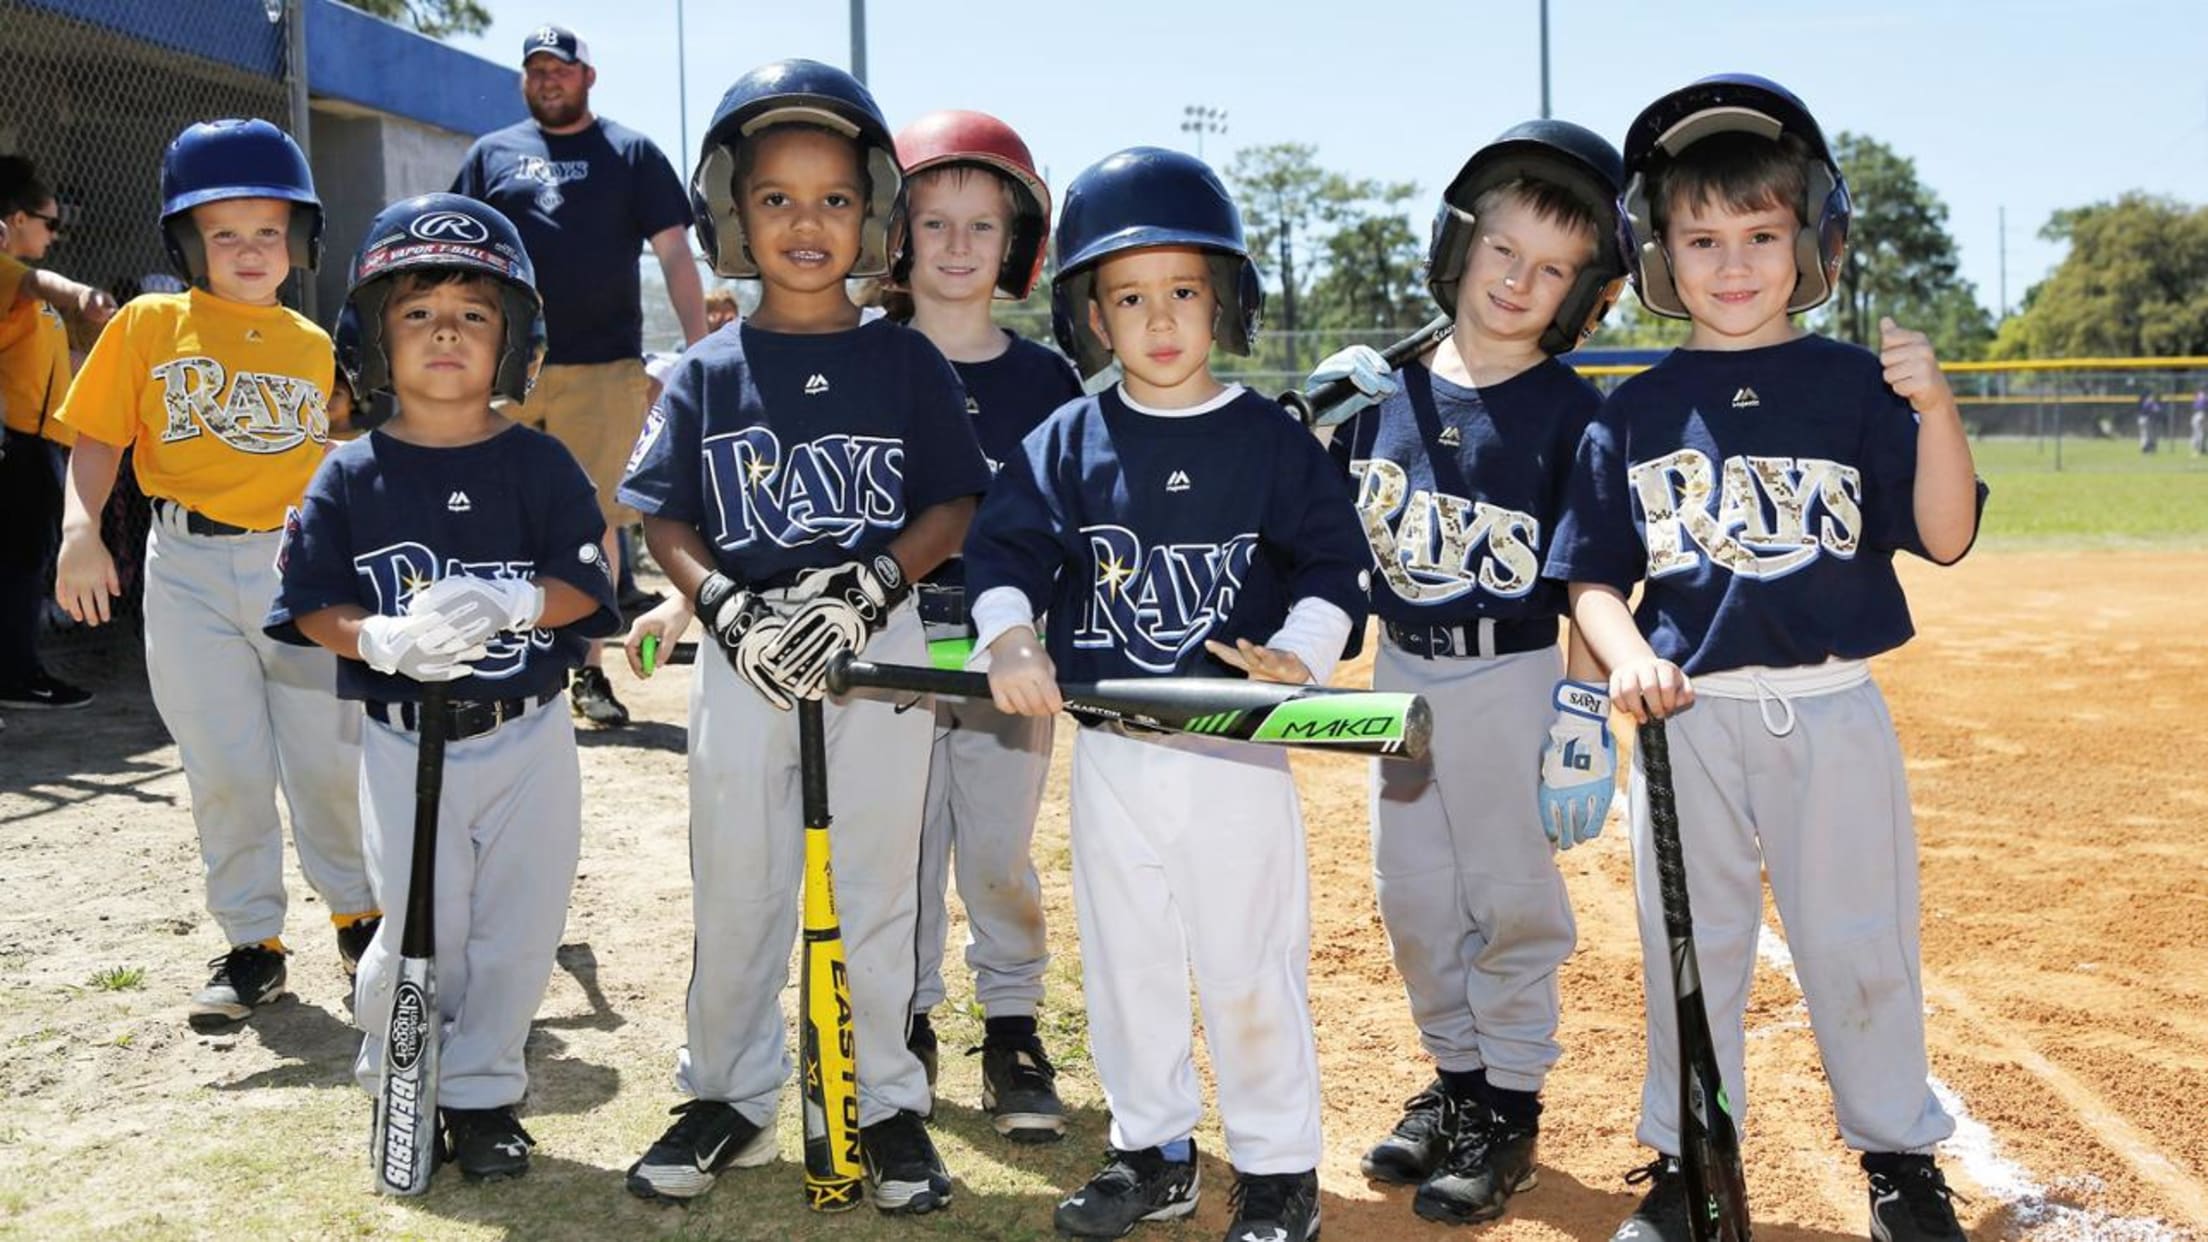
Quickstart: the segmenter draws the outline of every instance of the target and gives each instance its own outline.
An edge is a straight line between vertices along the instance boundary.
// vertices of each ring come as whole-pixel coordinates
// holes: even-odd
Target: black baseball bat
[[[437,1087],[441,1025],[435,985],[434,873],[446,735],[448,688],[445,683],[425,683],[418,709],[418,752],[414,831],[408,892],[393,1001],[384,1032],[372,1146],[376,1189],[385,1194],[412,1195],[427,1192],[434,1166],[438,1124]]]
[[[1679,1042],[1681,1165],[1688,1192],[1690,1238],[1695,1242],[1750,1242],[1751,1228],[1738,1129],[1719,1069],[1699,976],[1665,725],[1659,720],[1640,724],[1638,731],[1674,985],[1674,999]]]
[[[1423,696],[1222,678],[1139,678],[1059,685],[1067,714],[1089,723],[1116,723],[1154,731],[1198,734],[1253,742],[1414,760],[1426,756],[1432,728],[1431,710]],[[855,688],[873,688],[985,700],[992,697],[986,674],[921,666],[871,663],[839,655],[831,661],[826,683],[831,693],[842,695]]]
[[[1323,420],[1332,409],[1355,394],[1357,390],[1352,379],[1344,377],[1329,382],[1309,393],[1293,390],[1280,394],[1277,401],[1298,415],[1307,427],[1327,425]],[[1399,368],[1437,345],[1453,331],[1453,319],[1447,315],[1439,315],[1411,334],[1382,350],[1382,358],[1390,369]]]

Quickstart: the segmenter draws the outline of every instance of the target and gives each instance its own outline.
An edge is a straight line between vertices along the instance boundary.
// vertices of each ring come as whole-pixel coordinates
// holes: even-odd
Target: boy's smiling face
[[[908,185],[911,264],[908,279],[914,295],[939,302],[968,302],[992,298],[1010,237],[1011,218],[1006,185],[997,175],[980,168],[968,166],[931,171],[913,179]]]
[[[1126,375],[1129,395],[1146,404],[1179,404],[1171,398],[1194,380],[1210,381],[1199,402],[1217,389],[1207,370],[1218,306],[1205,253],[1192,247],[1167,246],[1138,249],[1111,255],[1098,265],[1089,313],[1091,327],[1113,352]]]
[[[1490,341],[1536,347],[1591,255],[1593,240],[1586,228],[1575,228],[1544,216],[1519,195],[1503,193],[1480,214],[1458,293],[1455,318]]]
[[[746,243],[766,285],[813,295],[839,288],[859,257],[867,193],[856,147],[850,140],[809,126],[772,129],[751,140],[757,144],[753,165],[737,197]]]
[[[1694,325],[1687,346],[1702,349],[1746,349],[1781,343],[1796,335],[1786,311],[1798,278],[1794,241],[1802,225],[1794,209],[1776,203],[1742,211],[1714,198],[1703,202],[1683,193],[1672,200],[1663,238],[1678,295]]]

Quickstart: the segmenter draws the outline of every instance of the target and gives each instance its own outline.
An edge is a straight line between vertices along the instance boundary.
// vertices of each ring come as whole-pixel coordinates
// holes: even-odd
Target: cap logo
[[[548,45],[557,45],[560,41],[560,31],[555,27],[548,25],[538,29],[531,37],[531,44]]]
[[[480,243],[488,240],[488,229],[481,221],[465,213],[454,211],[439,211],[425,214],[410,224],[409,231],[414,237],[428,241],[445,241],[465,243]]]

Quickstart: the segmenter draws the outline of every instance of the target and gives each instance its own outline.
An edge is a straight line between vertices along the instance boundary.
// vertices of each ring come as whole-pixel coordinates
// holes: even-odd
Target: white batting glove
[[[1355,391],[1330,406],[1319,407],[1314,400],[1315,428],[1331,427],[1347,421],[1363,410],[1376,405],[1400,389],[1380,351],[1364,345],[1353,345],[1339,351],[1320,362],[1307,379],[1304,391],[1308,398],[1336,380],[1349,379]]]
[[[780,639],[786,622],[773,614],[763,599],[724,574],[712,573],[698,589],[696,615],[721,648],[734,671],[776,709],[788,711],[795,707],[795,695],[779,676],[768,658]]]
[[[823,697],[828,665],[839,654],[859,655],[872,631],[859,612],[840,598],[822,597],[804,606],[784,623],[781,634],[764,660],[778,681],[799,698],[816,699]]]
[[[838,566],[814,569],[801,574],[788,593],[789,602],[808,605],[815,601],[838,600],[859,617],[869,633],[881,629],[891,609],[908,595],[912,588],[895,557],[885,550],[864,561],[852,561]]]
[[[391,616],[378,614],[363,619],[358,635],[359,657],[377,672],[405,677],[418,682],[454,681],[471,675],[473,663],[489,654],[483,641],[467,642],[459,632],[434,614]]]
[[[501,632],[523,633],[534,628],[545,607],[544,589],[529,579],[449,575],[418,592],[407,602],[410,616],[437,615],[472,643],[484,642]]]
[[[1543,827],[1556,849],[1565,850],[1599,835],[1615,792],[1616,752],[1614,739],[1608,727],[1609,699],[1600,687],[1564,679],[1557,684],[1554,697],[1558,715],[1549,732],[1549,744],[1542,761],[1539,796]]]

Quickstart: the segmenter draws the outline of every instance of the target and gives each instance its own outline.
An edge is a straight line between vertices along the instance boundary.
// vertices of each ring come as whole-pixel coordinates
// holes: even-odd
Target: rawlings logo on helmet
[[[411,222],[407,230],[412,236],[428,241],[444,241],[466,243],[481,243],[488,239],[489,231],[483,222],[467,214],[455,211],[436,211],[425,214]]]

